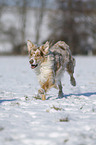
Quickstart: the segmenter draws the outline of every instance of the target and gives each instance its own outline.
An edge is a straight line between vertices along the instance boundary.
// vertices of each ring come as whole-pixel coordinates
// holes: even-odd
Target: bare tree
[[[14,53],[19,54],[25,54],[26,53],[25,50],[25,39],[26,33],[25,35],[26,23],[26,19],[27,5],[28,1],[26,0],[22,0],[21,3],[22,1],[21,5],[19,0],[17,0],[16,3],[17,10],[20,18],[21,18],[20,24],[20,28],[18,29],[21,29],[17,31],[19,31],[17,35],[17,38],[19,34],[21,37],[22,38],[18,41],[18,45],[17,43],[15,44],[13,49]]]
[[[26,9],[27,1],[25,0],[23,0],[22,13],[22,44],[24,44],[25,40],[25,34],[26,22]]]
[[[58,8],[53,16],[51,16],[50,29],[52,29],[52,34],[50,35],[50,39],[54,39],[55,41],[62,40],[66,41],[69,44],[73,54],[78,54],[82,53],[84,54],[88,54],[91,49],[92,52],[93,47],[91,39],[93,40],[93,39],[95,40],[93,36],[94,36],[95,32],[93,35],[92,31],[93,31],[90,27],[90,25],[93,26],[92,21],[90,24],[90,18],[93,22],[92,17],[94,14],[96,17],[96,10],[95,8],[96,4],[95,0],[90,1],[88,0],[85,2],[82,0],[77,0],[79,1],[73,0],[57,0],[55,1],[58,5]],[[95,43],[95,42],[96,41],[92,42]],[[90,38],[90,43],[89,41]],[[89,7],[90,5],[90,9]]]
[[[2,31],[2,27],[3,27],[1,23],[1,19],[2,13],[3,10],[5,5],[4,0],[0,0],[0,31]]]
[[[37,12],[36,10],[36,44],[40,43],[39,42],[40,35],[40,31],[43,19],[44,14],[44,10],[46,2],[46,0],[40,0],[41,6],[38,10]]]

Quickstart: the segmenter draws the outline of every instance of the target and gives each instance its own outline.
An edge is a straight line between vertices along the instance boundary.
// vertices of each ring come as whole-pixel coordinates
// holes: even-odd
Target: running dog
[[[34,69],[37,75],[41,87],[42,88],[38,90],[38,96],[43,99],[41,100],[46,100],[46,93],[49,89],[53,87],[57,89],[59,89],[58,97],[63,97],[64,95],[62,89],[61,79],[64,72],[65,71],[67,71],[70,76],[70,81],[73,86],[76,86],[76,82],[74,76],[73,76],[75,64],[75,60],[72,56],[71,52],[68,45],[63,41],[59,41],[55,44],[52,46],[51,47],[48,41],[43,45],[42,45],[39,47],[34,44],[29,40],[28,39],[27,44],[30,59],[29,62],[31,64],[31,68]]]

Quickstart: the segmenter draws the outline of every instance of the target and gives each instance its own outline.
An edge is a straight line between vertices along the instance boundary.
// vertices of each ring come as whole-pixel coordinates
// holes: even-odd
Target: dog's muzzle
[[[32,59],[31,58],[29,62],[31,65],[32,70],[33,69],[37,67],[38,65],[39,64],[34,64],[34,60]]]

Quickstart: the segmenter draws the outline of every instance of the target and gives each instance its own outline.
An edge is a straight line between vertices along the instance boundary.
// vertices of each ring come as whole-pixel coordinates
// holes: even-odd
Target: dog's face
[[[29,55],[29,59],[30,57],[29,63],[31,64],[31,68],[33,69],[37,67],[37,66],[41,64],[41,63],[44,59],[44,57],[48,54],[49,50],[49,42],[47,42],[43,45],[39,47],[35,46],[29,39],[27,42],[27,44]]]

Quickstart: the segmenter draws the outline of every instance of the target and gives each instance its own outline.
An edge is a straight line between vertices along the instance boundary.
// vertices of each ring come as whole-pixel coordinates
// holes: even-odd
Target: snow
[[[76,61],[75,76],[77,83],[76,87],[71,86],[69,81],[69,77],[67,73],[65,73],[64,78],[62,78],[63,89],[65,94],[65,98],[58,98],[58,91],[52,88],[47,94],[47,100],[43,101],[34,99],[34,95],[37,91],[39,87],[38,81],[36,76],[34,72],[30,67],[29,61],[28,57],[22,56],[6,56],[0,56],[0,145],[59,145],[96,145],[96,57],[92,57],[78,56],[75,57]]]

